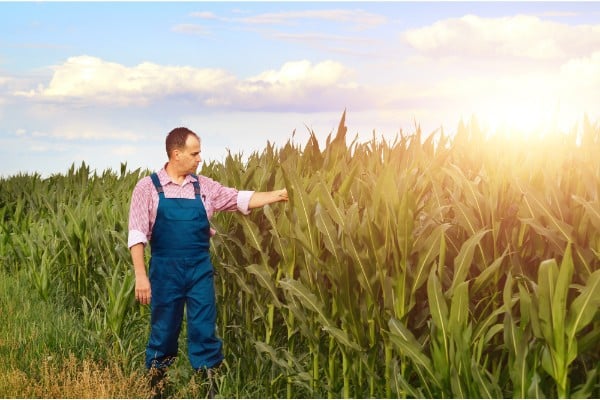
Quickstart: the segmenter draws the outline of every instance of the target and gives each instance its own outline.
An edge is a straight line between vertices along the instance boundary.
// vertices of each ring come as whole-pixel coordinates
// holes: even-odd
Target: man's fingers
[[[283,189],[279,191],[278,196],[278,197],[283,199],[286,200],[288,199],[288,196],[287,189]]]
[[[151,294],[149,293],[143,292],[140,292],[136,293],[136,300],[143,304],[147,304],[149,303],[151,299]]]

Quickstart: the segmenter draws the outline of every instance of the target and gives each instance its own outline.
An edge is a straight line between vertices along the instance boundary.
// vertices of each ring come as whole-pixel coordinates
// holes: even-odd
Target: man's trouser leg
[[[151,329],[150,336],[146,350],[146,368],[165,368],[172,364],[178,352],[178,339],[182,324],[184,304],[184,286],[182,282],[181,275],[178,271],[178,261],[173,259],[152,257],[150,271],[150,279],[152,292],[151,307]]]
[[[203,368],[212,368],[217,366],[223,361],[222,348],[222,341],[216,335],[217,308],[215,302],[214,279],[213,269],[209,260],[203,260],[200,265],[188,270],[188,280],[190,284],[186,299],[188,338],[188,349],[190,362],[195,370]]]

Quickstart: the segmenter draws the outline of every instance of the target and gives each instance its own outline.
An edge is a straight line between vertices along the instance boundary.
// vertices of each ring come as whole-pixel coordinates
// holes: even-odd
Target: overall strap
[[[164,198],[164,191],[162,186],[160,183],[157,173],[153,173],[152,175],[151,173],[151,178],[154,185],[160,198]]]
[[[194,178],[195,178],[195,181],[192,182],[194,187],[196,200],[197,199],[200,199],[200,195],[201,193],[200,191],[199,180],[197,176],[193,174],[190,175]]]

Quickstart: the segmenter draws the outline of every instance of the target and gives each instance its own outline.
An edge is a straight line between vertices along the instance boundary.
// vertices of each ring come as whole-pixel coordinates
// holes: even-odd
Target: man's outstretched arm
[[[248,207],[250,209],[262,207],[265,205],[281,201],[288,201],[288,196],[287,189],[282,189],[268,192],[254,192],[249,202]]]

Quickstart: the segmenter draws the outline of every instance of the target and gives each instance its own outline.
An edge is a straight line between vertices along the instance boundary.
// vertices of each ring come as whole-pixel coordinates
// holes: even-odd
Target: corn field
[[[274,204],[246,215],[220,212],[211,223],[218,232],[211,247],[216,273],[219,335],[224,339],[228,373],[247,386],[241,397],[393,398],[585,398],[600,397],[600,127],[585,120],[570,132],[516,137],[482,132],[474,120],[447,136],[442,130],[424,137],[419,128],[390,142],[376,137],[364,143],[348,142],[344,112],[338,129],[320,146],[314,132],[303,146],[290,141],[279,148],[268,142],[264,150],[247,155],[230,153],[222,162],[205,163],[200,172],[228,186],[263,191],[287,187],[291,201]],[[22,174],[0,179],[1,268],[9,273],[25,269],[31,284],[44,299],[61,295],[83,322],[90,335],[131,368],[141,368],[150,311],[133,300],[134,278],[126,242],[129,201],[134,184],[149,171],[107,170],[100,174],[83,164],[61,175]]]

